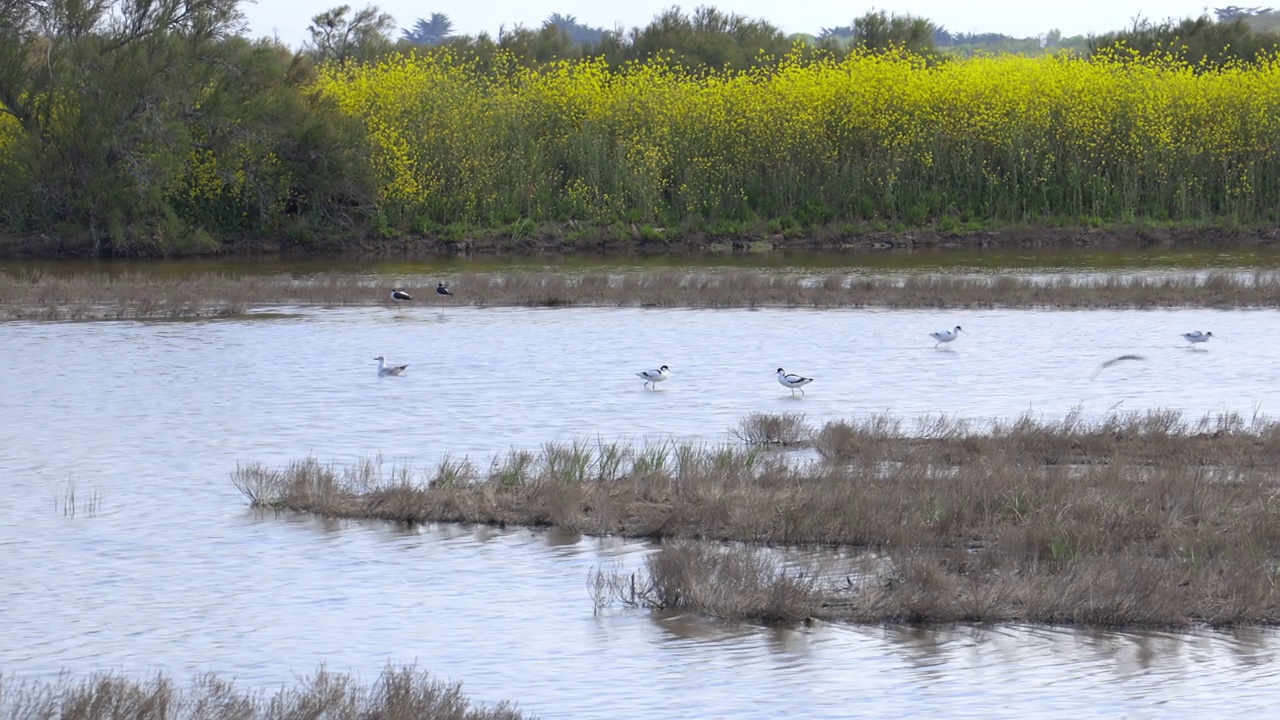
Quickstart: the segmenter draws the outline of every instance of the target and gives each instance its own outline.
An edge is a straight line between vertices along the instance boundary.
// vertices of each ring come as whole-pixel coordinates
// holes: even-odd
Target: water
[[[449,526],[408,530],[384,524],[254,514],[228,480],[237,462],[285,463],[309,454],[346,463],[374,453],[427,466],[449,453],[480,461],[509,448],[577,438],[721,440],[749,412],[804,412],[813,423],[886,411],[1009,418],[1030,410],[1054,419],[1078,406],[1093,417],[1109,410],[1175,407],[1188,413],[1276,411],[1280,398],[1275,368],[1277,311],[887,311],[413,308],[275,309],[271,318],[169,322],[3,323],[0,334],[0,670],[23,678],[112,668],[137,676],[162,668],[181,678],[212,670],[251,687],[279,687],[323,664],[371,678],[387,663],[418,663],[482,701],[514,700],[544,717],[983,716],[1194,716],[1209,708],[1268,709],[1280,688],[1275,666],[1276,632],[1110,633],[1026,627],[925,629],[829,626],[780,630],[615,609],[594,617],[585,576],[598,565],[635,567],[653,547],[639,542]],[[818,378],[794,399],[772,377],[777,366]],[[666,363],[675,374],[655,392],[644,390],[633,372]],[[953,346],[935,351],[926,333],[960,324],[966,331]],[[377,378],[374,355],[412,366],[403,378]],[[1190,351],[1177,335],[1189,329],[1213,330],[1216,339]],[[1141,353],[1147,360],[1117,365],[1088,380],[1101,361],[1122,353]]]

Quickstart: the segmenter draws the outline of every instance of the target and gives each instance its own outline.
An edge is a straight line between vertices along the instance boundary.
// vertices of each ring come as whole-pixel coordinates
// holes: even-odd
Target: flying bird
[[[1113,358],[1102,363],[1092,374],[1090,378],[1092,381],[1104,369],[1124,361],[1142,361],[1146,359],[1144,356],[1133,354],[1125,354]]]
[[[378,372],[379,376],[397,376],[401,374],[407,369],[408,365],[392,366],[387,366],[385,357],[381,355],[373,359],[378,360]]]
[[[647,370],[635,373],[636,375],[644,379],[646,387],[651,386],[656,390],[656,383],[664,381],[668,379],[670,375],[669,367],[666,364],[655,370]]]
[[[942,331],[930,333],[930,337],[936,340],[935,348],[936,348],[943,343],[949,343],[955,340],[962,329],[960,326],[956,326],[953,331]]]
[[[800,389],[802,395],[804,395],[803,386],[812,382],[813,378],[804,377],[799,375],[786,373],[783,368],[778,368],[776,372],[776,376],[779,383],[791,390],[793,396],[796,389]]]

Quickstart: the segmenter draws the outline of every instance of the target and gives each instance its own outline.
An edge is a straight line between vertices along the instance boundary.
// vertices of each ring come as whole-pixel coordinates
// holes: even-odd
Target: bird
[[[391,298],[396,301],[410,301],[413,299],[411,295],[401,289],[394,289],[391,293]]]
[[[445,285],[443,282],[437,284],[436,293],[439,295],[453,295]]]
[[[930,337],[936,340],[935,349],[942,343],[949,343],[955,340],[961,330],[961,326],[957,326],[951,331],[942,331],[930,333]]]
[[[408,365],[392,366],[386,365],[385,357],[380,355],[375,358],[378,362],[378,372],[379,376],[398,376],[407,369]]]
[[[1103,362],[1094,372],[1089,379],[1095,379],[1102,370],[1123,361],[1142,361],[1146,359],[1145,356],[1133,354],[1124,354]]]
[[[1194,331],[1187,333],[1183,333],[1182,337],[1187,340],[1189,344],[1203,343],[1213,336],[1211,332]]]
[[[784,368],[778,368],[776,374],[778,382],[785,387],[791,389],[793,396],[796,389],[800,389],[802,396],[804,393],[803,386],[812,382],[813,378],[804,377],[794,374],[785,373]]]
[[[645,380],[645,386],[651,386],[656,390],[656,383],[664,381],[668,379],[670,375],[669,367],[663,364],[658,370],[647,370],[635,373]]]

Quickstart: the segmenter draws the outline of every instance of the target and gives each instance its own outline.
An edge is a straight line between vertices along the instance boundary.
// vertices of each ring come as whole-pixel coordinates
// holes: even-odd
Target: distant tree
[[[430,15],[428,19],[419,18],[411,29],[402,31],[402,38],[415,46],[434,46],[442,44],[453,37],[453,24],[447,14],[437,12]]]
[[[500,29],[497,47],[508,51],[528,64],[535,65],[559,59],[577,58],[582,56],[582,45],[574,42],[570,35],[558,25],[545,24],[536,29],[517,26],[509,31],[505,27]]]
[[[371,59],[389,50],[393,46],[389,35],[395,26],[395,20],[388,14],[382,13],[377,6],[369,5],[352,15],[350,5],[341,5],[314,16],[308,28],[310,41],[304,49],[317,61],[333,60],[341,63]]]
[[[604,37],[607,31],[603,28],[587,26],[578,22],[576,16],[553,13],[543,21],[543,27],[555,27],[568,35],[572,42],[581,45],[593,45],[599,43]]]

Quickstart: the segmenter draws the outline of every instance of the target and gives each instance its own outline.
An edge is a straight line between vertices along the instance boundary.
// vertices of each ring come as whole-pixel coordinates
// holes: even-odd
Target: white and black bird
[[[962,329],[960,326],[956,326],[952,331],[942,331],[930,333],[930,337],[936,340],[935,348],[944,343],[949,343],[957,339],[958,335]]]
[[[656,390],[656,383],[666,381],[670,375],[670,371],[668,365],[662,365],[659,369],[653,370],[644,370],[635,374],[645,380],[645,386],[651,386]]]
[[[395,301],[399,302],[404,301],[410,301],[413,299],[411,295],[402,289],[394,289],[391,293],[391,298]]]
[[[791,390],[793,395],[796,389],[800,389],[802,396],[804,393],[803,386],[813,382],[813,378],[805,377],[799,375],[786,373],[783,368],[778,368],[776,372],[777,382]]]
[[[408,365],[390,366],[386,364],[385,357],[380,355],[375,358],[378,362],[378,372],[379,376],[397,376],[401,374],[407,369]]]
[[[1190,345],[1207,342],[1213,336],[1212,332],[1193,331],[1193,332],[1184,333],[1181,335]]]
[[[450,296],[454,294],[447,288],[443,282],[437,284],[436,293],[439,295],[446,296],[444,295]]]

